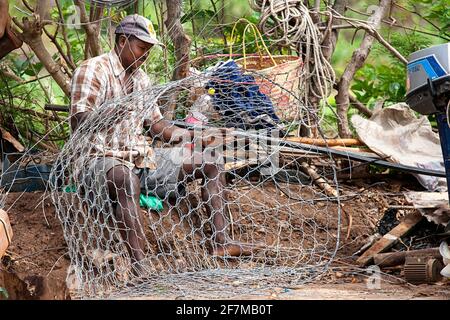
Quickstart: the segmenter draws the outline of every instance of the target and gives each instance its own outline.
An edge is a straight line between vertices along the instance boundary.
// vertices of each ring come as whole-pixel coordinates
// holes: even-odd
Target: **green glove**
[[[140,206],[144,208],[152,209],[158,211],[162,211],[163,209],[163,203],[159,198],[152,196],[141,194],[140,195]]]
[[[64,192],[69,193],[76,193],[77,191],[77,189],[75,185],[69,185],[64,188]]]

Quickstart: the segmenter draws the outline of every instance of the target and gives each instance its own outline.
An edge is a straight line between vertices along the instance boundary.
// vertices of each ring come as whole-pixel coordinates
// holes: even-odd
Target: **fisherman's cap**
[[[138,14],[134,14],[125,17],[119,24],[116,28],[115,34],[121,34],[130,35],[134,36],[140,40],[154,45],[161,45],[156,36],[156,33],[150,20]]]

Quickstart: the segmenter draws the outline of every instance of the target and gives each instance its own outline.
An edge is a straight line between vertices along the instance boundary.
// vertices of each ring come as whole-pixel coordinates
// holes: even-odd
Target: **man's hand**
[[[144,121],[144,127],[149,127],[150,130],[148,131],[153,138],[159,137],[162,141],[170,143],[179,143],[183,141],[191,141],[194,135],[193,131],[190,131],[179,127],[164,119],[152,124],[148,122]]]

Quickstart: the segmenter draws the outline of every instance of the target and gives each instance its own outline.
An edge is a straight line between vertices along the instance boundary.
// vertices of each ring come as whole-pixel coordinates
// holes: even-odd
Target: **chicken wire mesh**
[[[252,72],[239,73],[229,61],[179,81],[157,86],[110,101],[90,113],[72,135],[56,159],[49,178],[52,198],[61,221],[71,260],[68,282],[74,297],[89,298],[161,296],[176,297],[222,298],[245,294],[256,294],[271,286],[290,286],[309,282],[326,271],[336,252],[339,240],[340,218],[339,197],[330,198],[304,170],[306,166],[331,181],[338,191],[334,161],[330,154],[319,155],[312,150],[284,145],[286,134],[294,130],[303,117],[293,122],[284,121],[277,116],[277,100],[261,92]],[[156,130],[154,121],[156,108],[175,115],[178,120],[170,122],[161,130]],[[317,116],[294,95],[288,99],[299,114],[306,113],[311,117]],[[288,95],[293,95],[277,83],[272,83]]]
[[[50,181],[51,194],[68,246],[71,264],[67,281],[74,298],[113,298],[157,296],[175,297],[222,298],[262,293],[265,288],[302,284],[315,279],[326,271],[338,247],[340,223],[339,197],[328,197],[304,171],[306,164],[314,163],[318,175],[332,181],[338,191],[333,159],[330,154],[320,155],[314,152],[314,147],[284,145],[285,134],[296,131],[300,125],[307,126],[318,123],[316,109],[309,106],[303,89],[307,78],[300,59],[292,59],[285,68],[282,63],[266,72],[239,71],[233,62],[221,63],[204,72],[194,71],[188,79],[159,86],[108,102],[92,113],[70,138],[56,160],[50,159],[53,168],[49,178],[47,165],[37,171],[35,180]],[[156,134],[144,124],[144,119],[151,118],[155,106],[180,120],[173,125],[189,127],[194,133],[194,142],[185,137],[176,143],[162,141],[164,133]],[[30,161],[34,163],[34,156],[28,152],[9,170],[3,171],[2,180],[6,197],[9,187],[23,179],[26,184],[30,180],[19,175],[29,171]],[[124,169],[109,170],[114,157]],[[248,62],[260,63],[261,56],[249,56]],[[149,200],[153,201],[153,207],[142,208]],[[137,179],[140,186],[133,188],[132,181]],[[140,168],[135,168],[134,162],[140,158]],[[187,162],[193,170],[184,170]]]

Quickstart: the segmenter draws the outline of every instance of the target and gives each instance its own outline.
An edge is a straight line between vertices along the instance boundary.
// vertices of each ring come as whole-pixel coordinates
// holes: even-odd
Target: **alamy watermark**
[[[373,289],[380,289],[381,287],[381,270],[379,266],[374,265],[367,267],[366,271],[369,275],[366,281],[366,285],[368,289],[372,290]]]

